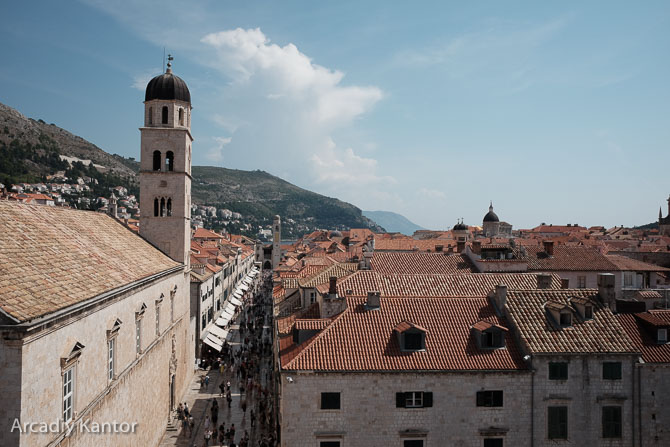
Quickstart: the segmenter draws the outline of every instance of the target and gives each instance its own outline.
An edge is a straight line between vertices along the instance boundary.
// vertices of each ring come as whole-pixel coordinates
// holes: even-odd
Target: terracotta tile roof
[[[636,294],[636,298],[641,299],[660,299],[662,298],[661,294],[657,291],[653,290],[639,290]]]
[[[494,327],[500,329],[504,331],[508,331],[508,328],[499,325],[487,320],[480,320],[472,326],[472,328],[481,332]]]
[[[597,249],[589,247],[579,247],[560,245],[554,246],[554,252],[553,256],[548,256],[542,247],[532,246],[525,246],[526,256],[521,257],[528,262],[528,270],[543,271],[614,271],[619,270],[606,256],[600,253]]]
[[[510,316],[517,328],[521,339],[528,347],[532,353],[633,353],[637,350],[608,307],[601,306],[595,289],[570,289],[554,290],[542,289],[544,290],[507,291],[507,307]],[[568,305],[570,297],[590,299],[594,304],[593,319],[584,321],[574,318],[572,327],[558,329],[548,322],[547,311],[544,306],[547,301]]]
[[[458,254],[450,255],[439,253],[374,253],[371,263],[371,269],[377,271],[383,275],[396,274],[442,274],[471,273],[476,271],[466,256]]]
[[[326,328],[330,324],[331,320],[330,318],[326,318],[322,319],[295,319],[295,325],[296,329],[301,330],[321,330]]]
[[[638,317],[642,314],[618,314],[616,317],[634,343],[642,354],[642,359],[647,363],[670,363],[670,344],[666,343],[662,344],[657,343],[655,330],[646,326],[644,319]],[[652,311],[655,318],[664,322],[670,326],[670,310],[659,310],[657,311]]]
[[[385,239],[375,238],[375,251],[379,252],[388,251],[404,251],[409,252],[413,251],[422,252],[436,252],[440,245],[445,253],[449,245],[456,246],[456,242],[454,240],[432,239],[427,239],[419,240],[407,237],[408,238]]]
[[[30,320],[50,313],[135,281],[179,265],[121,224],[105,214],[64,208],[22,204],[17,202],[0,201],[0,308],[18,321]]]
[[[410,329],[417,329],[423,332],[427,332],[428,331],[424,328],[411,322],[406,321],[403,321],[394,327],[395,332],[402,333]]]
[[[528,290],[537,288],[537,274],[531,273],[492,273],[449,275],[390,275],[384,276],[373,270],[362,270],[338,281],[337,288],[339,296],[367,296],[367,292],[377,290],[381,292],[382,296],[393,297],[404,297],[408,296],[425,297],[484,297],[499,284],[507,285],[509,289]],[[561,278],[556,274],[551,274],[552,279],[550,285],[551,289],[561,289]]]
[[[287,290],[290,289],[298,289],[299,284],[297,278],[282,278],[282,287]]]
[[[304,278],[298,280],[298,284],[303,288],[314,288],[321,284],[329,282],[329,278],[333,276],[338,278],[349,275],[358,269],[358,264],[352,263],[339,263],[331,266],[314,275]]]
[[[497,317],[487,298],[436,299],[432,298],[382,298],[380,310],[365,311],[364,298],[351,298],[347,309],[333,319],[332,323],[315,337],[297,347],[288,355],[281,357],[281,368],[286,370],[343,371],[397,371],[428,370],[439,371],[462,370],[518,370],[526,368],[513,338],[509,333],[505,333],[506,349],[479,349],[470,327],[482,318],[486,318],[502,326],[506,326],[505,319]],[[425,351],[409,352],[401,351],[394,329],[402,321],[410,321],[426,329]]]
[[[193,238],[198,239],[222,239],[225,237],[221,235],[209,230],[207,230],[203,228],[198,228],[195,232],[193,236]]]
[[[624,271],[636,271],[655,272],[660,271],[669,272],[670,269],[656,265],[647,263],[631,258],[625,256],[617,255],[612,255],[608,254],[606,256],[608,260],[614,264],[617,268],[617,270]]]

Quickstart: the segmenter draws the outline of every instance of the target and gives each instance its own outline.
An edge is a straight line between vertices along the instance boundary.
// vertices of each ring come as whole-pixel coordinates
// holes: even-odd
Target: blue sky
[[[68,129],[112,153],[138,157],[145,82],[162,71],[163,47],[175,57],[173,71],[188,83],[193,101],[194,164],[252,170],[262,169],[308,189],[353,203],[363,209],[397,211],[426,228],[448,229],[462,216],[467,224],[480,224],[491,199],[499,217],[521,229],[545,222],[611,226],[644,224],[655,220],[670,191],[670,2],[436,2],[180,1],[85,0],[80,2],[10,2],[0,8],[0,41],[4,42],[0,72],[0,101],[28,115]]]

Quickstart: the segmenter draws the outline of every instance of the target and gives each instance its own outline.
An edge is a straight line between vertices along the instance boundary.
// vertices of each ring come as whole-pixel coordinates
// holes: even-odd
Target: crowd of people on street
[[[211,362],[208,371],[200,376],[200,388],[207,391],[210,386],[212,371],[218,371],[218,397],[212,397],[209,406],[209,412],[201,423],[202,431],[202,441],[195,440],[195,445],[238,447],[273,447],[277,446],[275,395],[275,376],[273,366],[272,333],[272,291],[271,272],[263,272],[262,280],[244,303],[244,307],[238,316],[239,329],[237,334],[231,333],[231,342],[226,341],[217,359]],[[195,421],[186,403],[180,403],[176,413],[182,428],[181,436],[196,437]],[[236,427],[231,418],[232,414],[233,394],[236,390],[235,396],[239,395],[239,407],[241,414],[240,426]]]

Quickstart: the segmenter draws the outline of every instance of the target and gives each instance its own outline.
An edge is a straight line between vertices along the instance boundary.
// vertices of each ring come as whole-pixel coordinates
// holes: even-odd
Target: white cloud
[[[419,195],[425,198],[434,199],[446,199],[446,194],[443,192],[438,190],[426,188],[421,188],[417,191]]]
[[[356,188],[362,185],[387,184],[396,182],[395,179],[389,176],[380,176],[376,174],[377,162],[375,159],[367,158],[362,157],[354,153],[353,149],[349,148],[342,150],[338,149],[333,141],[329,140],[320,151],[314,153],[310,158],[311,164],[315,178],[318,183],[334,184],[347,189],[352,188]]]
[[[152,70],[146,70],[140,74],[135,75],[131,87],[141,91],[145,91],[147,85],[152,78],[158,74],[155,70],[151,71]]]
[[[216,145],[207,152],[206,158],[217,163],[223,162],[224,158],[223,152],[224,150],[224,146],[228,144],[232,141],[232,137],[214,137],[213,139]]]

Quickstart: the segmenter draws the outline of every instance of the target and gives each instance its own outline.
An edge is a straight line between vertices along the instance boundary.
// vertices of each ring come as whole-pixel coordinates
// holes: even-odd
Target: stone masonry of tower
[[[146,239],[174,260],[185,264],[188,269],[190,244],[191,152],[193,138],[190,132],[191,103],[175,100],[154,99],[145,102],[145,126],[140,128],[141,138],[140,195],[141,212],[140,223],[140,235]],[[163,123],[164,111],[167,106],[167,122]],[[172,154],[172,162],[168,159]]]

